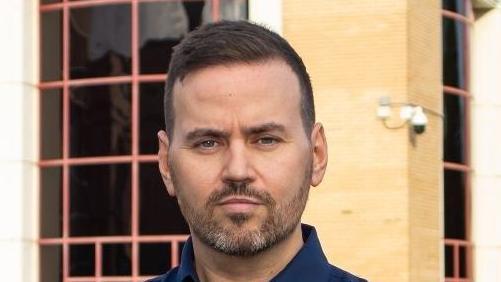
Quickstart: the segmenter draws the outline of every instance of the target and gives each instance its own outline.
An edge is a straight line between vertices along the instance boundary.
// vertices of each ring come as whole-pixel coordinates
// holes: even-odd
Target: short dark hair
[[[166,129],[168,136],[172,138],[174,124],[173,93],[174,84],[178,79],[182,81],[186,75],[195,71],[212,66],[240,63],[247,63],[262,62],[274,59],[282,60],[289,65],[299,80],[301,95],[300,101],[302,122],[306,133],[310,134],[315,122],[315,112],[311,82],[305,66],[301,58],[286,40],[276,33],[262,26],[244,21],[220,21],[202,26],[189,34],[174,48],[169,67],[165,88],[164,105]]]

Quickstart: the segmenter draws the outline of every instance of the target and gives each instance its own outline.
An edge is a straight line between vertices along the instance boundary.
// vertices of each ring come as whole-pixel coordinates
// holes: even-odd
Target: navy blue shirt
[[[289,264],[270,281],[273,282],[288,282],[292,281],[305,282],[362,282],[367,281],[329,264],[323,252],[314,227],[302,223],[302,228],[304,244],[300,250]],[[199,280],[195,271],[194,262],[193,246],[190,237],[184,246],[182,253],[180,265],[163,275],[150,280],[147,282],[198,282]]]

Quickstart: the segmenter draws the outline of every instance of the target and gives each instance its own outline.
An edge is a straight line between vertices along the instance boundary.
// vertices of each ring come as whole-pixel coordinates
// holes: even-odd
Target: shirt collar
[[[304,244],[300,250],[296,255],[280,273],[271,280],[272,282],[293,281],[326,281],[329,276],[330,266],[322,250],[315,228],[305,224],[301,225]],[[192,241],[190,237],[185,244],[181,256],[181,261],[177,275],[177,281],[199,281],[194,266],[194,257]]]

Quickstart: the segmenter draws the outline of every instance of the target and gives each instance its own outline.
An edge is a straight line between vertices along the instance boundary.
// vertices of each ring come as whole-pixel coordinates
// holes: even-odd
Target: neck
[[[300,224],[298,225],[288,238],[266,250],[253,256],[248,257],[230,256],[215,250],[201,242],[196,236],[192,236],[196,271],[200,281],[206,282],[219,281],[217,282],[234,281],[269,281],[281,271],[294,257],[299,251],[303,244],[302,234]]]

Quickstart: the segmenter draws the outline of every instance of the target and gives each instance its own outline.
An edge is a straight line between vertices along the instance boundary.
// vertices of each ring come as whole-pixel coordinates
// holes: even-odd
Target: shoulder
[[[177,267],[170,270],[166,273],[162,275],[151,279],[144,282],[172,282],[177,280],[177,277],[178,267]]]
[[[330,276],[329,281],[334,282],[367,282],[367,280],[360,278],[341,269],[335,266],[331,265],[330,266]]]

